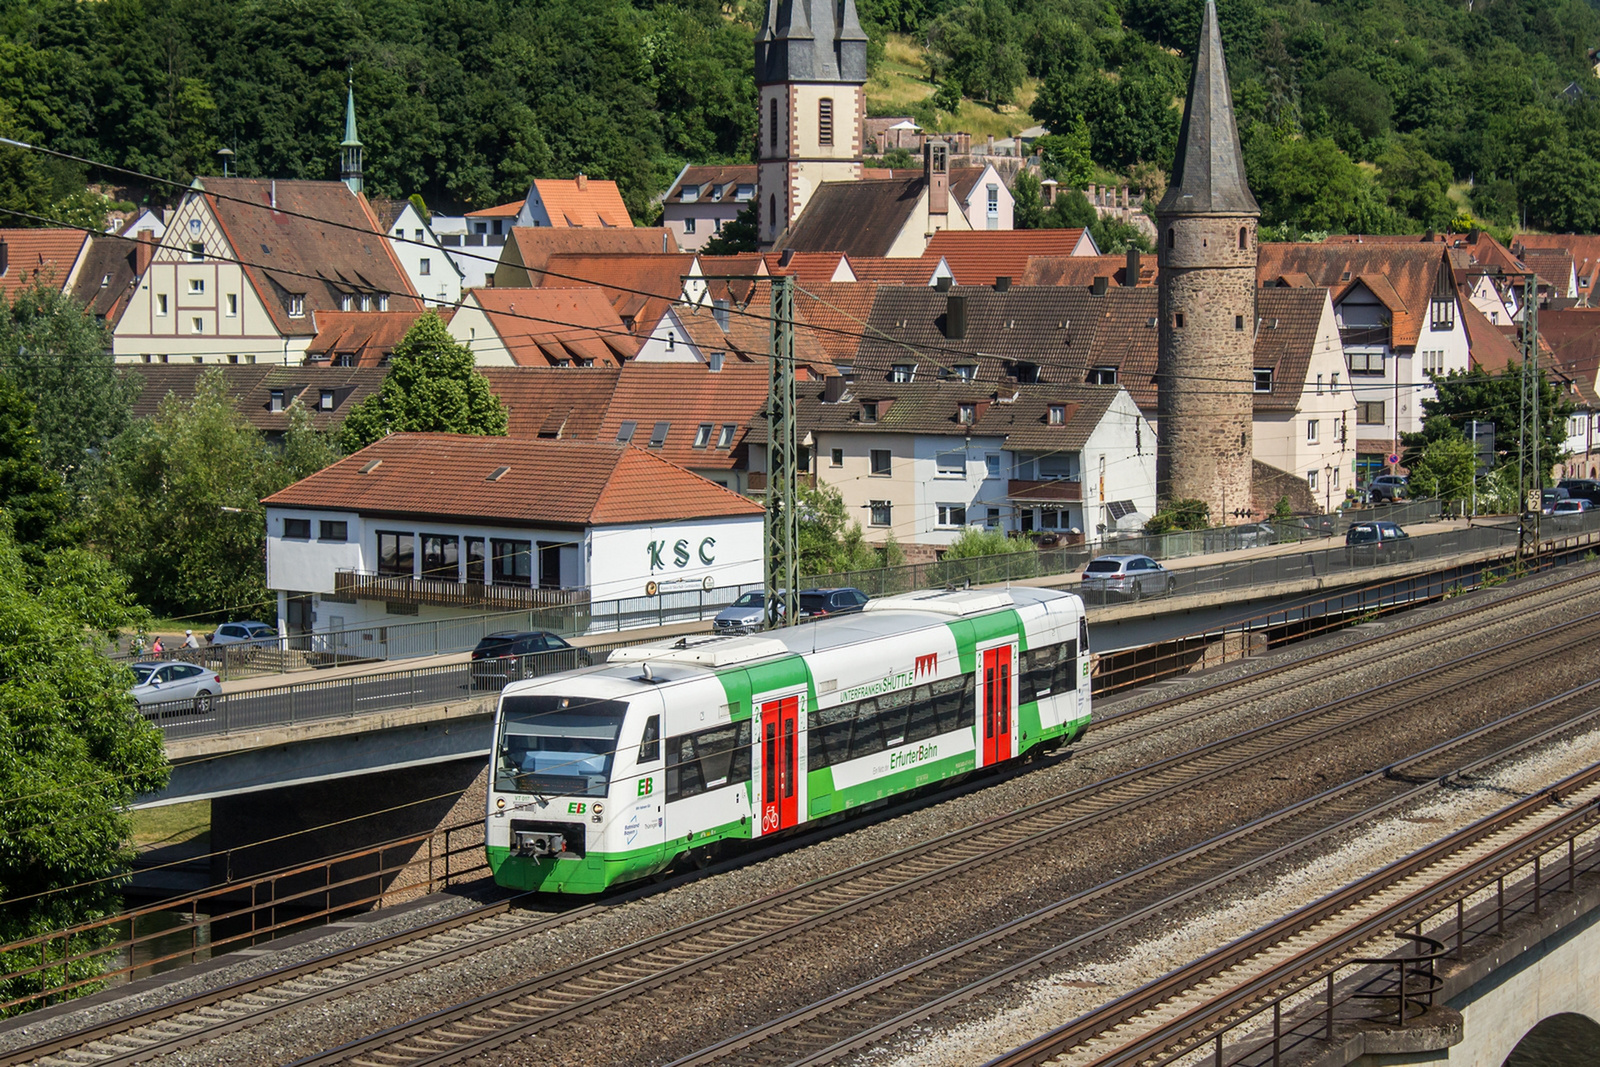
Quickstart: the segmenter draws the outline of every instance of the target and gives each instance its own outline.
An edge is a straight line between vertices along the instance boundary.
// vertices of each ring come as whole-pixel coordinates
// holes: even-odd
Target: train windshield
[[[627,707],[626,702],[543,695],[504,697],[496,752],[496,789],[539,795],[589,796],[600,797],[605,795],[618,738]]]

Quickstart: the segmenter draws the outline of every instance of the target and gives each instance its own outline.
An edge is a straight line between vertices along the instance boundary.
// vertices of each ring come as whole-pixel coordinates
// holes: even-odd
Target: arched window
[[[769,100],[769,147],[776,149],[778,144],[778,100],[774,97]]]
[[[1175,247],[1175,228],[1169,228],[1167,235],[1167,246],[1170,250]]]
[[[1238,238],[1238,246],[1240,250],[1247,250],[1248,246],[1248,232],[1247,227],[1240,227]]]

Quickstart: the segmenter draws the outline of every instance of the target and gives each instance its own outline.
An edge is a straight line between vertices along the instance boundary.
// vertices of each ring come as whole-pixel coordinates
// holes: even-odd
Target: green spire
[[[361,147],[361,142],[358,137],[357,132],[353,91],[353,79],[351,80],[348,91],[344,138],[341,147]]]
[[[341,179],[353,192],[360,193],[364,190],[363,167],[363,147],[357,135],[352,78],[348,90],[344,140],[341,145]]]

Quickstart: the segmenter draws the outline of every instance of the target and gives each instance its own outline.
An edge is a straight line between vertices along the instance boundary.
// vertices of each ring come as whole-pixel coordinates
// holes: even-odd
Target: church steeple
[[[1191,80],[1175,156],[1170,184],[1157,209],[1158,214],[1196,214],[1259,215],[1259,206],[1247,186],[1214,0],[1207,0],[1199,44],[1194,59]]]
[[[364,190],[363,169],[363,146],[357,135],[352,78],[348,87],[347,105],[344,138],[341,144],[341,179],[353,192],[360,193]]]

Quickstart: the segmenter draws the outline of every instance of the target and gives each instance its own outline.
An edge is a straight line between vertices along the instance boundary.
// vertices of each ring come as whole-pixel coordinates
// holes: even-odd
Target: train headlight
[[[496,799],[496,805],[497,809],[504,809],[506,805],[505,799],[502,797]]]
[[[602,813],[604,809],[602,803],[596,802],[591,807],[592,812],[596,814]]]

